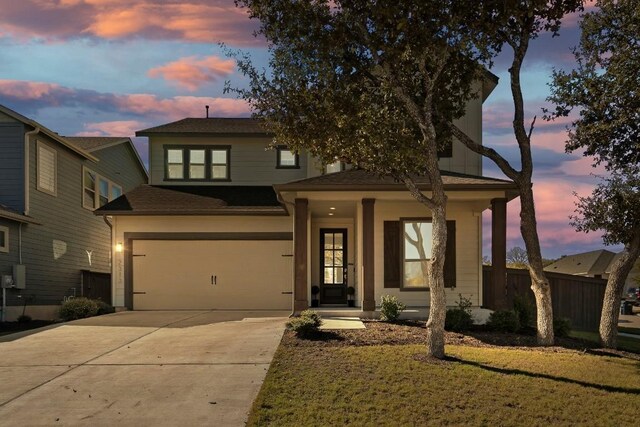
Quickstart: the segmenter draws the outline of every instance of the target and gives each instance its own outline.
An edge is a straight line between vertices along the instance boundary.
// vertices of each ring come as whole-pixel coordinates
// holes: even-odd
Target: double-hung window
[[[112,200],[122,195],[122,187],[103,177],[90,169],[84,167],[82,181],[83,185],[82,202],[83,207],[92,210],[103,206]]]
[[[230,181],[230,146],[165,146],[165,180],[170,181]]]
[[[401,265],[402,271],[402,288],[429,288],[428,280],[432,246],[432,224],[430,220],[426,219],[406,219],[401,221],[402,241],[402,261]]]

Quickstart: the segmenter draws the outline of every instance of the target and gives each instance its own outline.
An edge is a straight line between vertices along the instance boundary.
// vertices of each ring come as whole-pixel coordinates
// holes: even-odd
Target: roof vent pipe
[[[205,106],[206,110],[206,118],[209,118],[209,105],[207,105]]]

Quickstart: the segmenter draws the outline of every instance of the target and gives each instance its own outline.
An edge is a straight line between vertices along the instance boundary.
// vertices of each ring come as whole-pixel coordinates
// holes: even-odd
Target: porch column
[[[374,276],[375,272],[374,255],[374,207],[375,199],[362,199],[363,213],[362,221],[363,251],[363,298],[362,307],[363,311],[375,311],[375,293]]]
[[[307,290],[308,286],[307,277],[307,230],[308,208],[308,199],[295,198],[294,225],[294,264],[295,268],[294,279],[294,311],[298,312],[307,309],[309,305],[307,298]]]
[[[506,294],[507,289],[506,278],[507,274],[506,269],[506,228],[507,199],[503,198],[499,198],[491,200],[492,210],[492,258],[493,280],[491,292],[494,303],[492,309],[501,309],[506,308],[507,303]]]

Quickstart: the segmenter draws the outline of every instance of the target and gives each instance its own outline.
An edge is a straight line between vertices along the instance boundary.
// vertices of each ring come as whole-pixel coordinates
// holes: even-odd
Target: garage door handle
[[[291,295],[294,293],[291,291],[285,291],[280,293],[283,293],[281,294],[287,295]]]
[[[135,291],[134,290],[133,294],[146,294],[146,292],[138,291],[137,292]]]
[[[213,285],[217,285],[217,276],[212,275],[211,278],[211,284]]]

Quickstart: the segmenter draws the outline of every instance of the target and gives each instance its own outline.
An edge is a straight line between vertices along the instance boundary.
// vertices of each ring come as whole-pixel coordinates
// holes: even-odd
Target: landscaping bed
[[[5,335],[11,334],[47,326],[55,323],[55,321],[39,320],[32,320],[28,322],[0,322],[0,336]]]
[[[299,339],[293,331],[286,330],[282,340],[282,346],[325,347],[352,346],[391,345],[402,345],[425,344],[426,338],[426,321],[404,321],[392,323],[370,320],[364,322],[367,329],[349,330],[322,331],[307,339]],[[539,347],[536,342],[535,331],[528,331],[528,333],[506,333],[490,331],[481,326],[476,326],[473,330],[465,333],[445,332],[446,345],[461,345],[475,347],[505,347],[529,350],[557,352],[562,351],[577,351],[606,352],[640,360],[640,356],[629,352],[598,349],[597,343],[583,337],[556,337],[556,346],[550,347]]]

